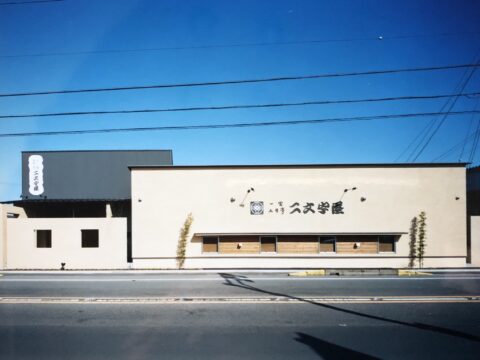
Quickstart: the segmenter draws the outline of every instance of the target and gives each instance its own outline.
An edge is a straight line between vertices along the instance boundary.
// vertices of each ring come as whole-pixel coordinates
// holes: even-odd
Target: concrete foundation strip
[[[146,298],[141,297],[137,298],[108,298],[86,297],[0,297],[0,304],[107,304],[225,304],[229,303],[240,304],[269,304],[290,303],[294,304],[323,303],[439,303],[480,302],[480,295],[478,296],[419,296],[413,297],[409,296],[387,297],[327,297],[305,298],[271,297],[244,298],[238,297],[177,297],[165,298],[161,297],[155,298]]]

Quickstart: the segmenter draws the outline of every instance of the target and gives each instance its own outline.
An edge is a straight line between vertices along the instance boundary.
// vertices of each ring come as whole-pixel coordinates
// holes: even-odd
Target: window
[[[36,236],[37,248],[50,248],[52,247],[51,234],[51,230],[35,230],[36,232]]]
[[[218,237],[203,237],[203,250],[201,250],[205,253],[217,253],[218,251]]]
[[[275,236],[262,236],[261,238],[260,236],[261,248],[261,252],[276,252],[276,240],[277,240]]]
[[[320,252],[336,252],[336,238],[333,236],[320,236]]]
[[[379,236],[379,252],[395,252],[395,236],[391,235],[386,235],[382,236]]]
[[[82,248],[98,248],[99,246],[99,233],[98,229],[90,229],[86,230],[81,230],[82,242]]]

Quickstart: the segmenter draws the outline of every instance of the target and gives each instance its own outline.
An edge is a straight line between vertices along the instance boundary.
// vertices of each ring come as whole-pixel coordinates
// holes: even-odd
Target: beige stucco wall
[[[4,269],[7,262],[7,250],[8,244],[6,240],[7,236],[7,218],[9,214],[13,214],[19,217],[27,217],[23,209],[9,204],[0,204],[0,269]]]
[[[471,224],[471,228],[470,226],[471,232],[471,265],[473,266],[480,267],[480,216],[470,216]]]
[[[123,269],[127,267],[126,251],[127,247],[127,218],[21,218],[21,219],[7,219],[7,237],[8,241],[7,260],[7,269],[59,269],[62,262],[66,262],[66,269]],[[81,229],[99,229],[99,248],[81,248]],[[52,229],[52,248],[37,248],[35,230]]]
[[[220,255],[202,254],[200,237],[189,238],[186,267],[383,267],[403,267],[408,265],[408,235],[411,219],[422,211],[427,213],[427,246],[424,267],[465,266],[466,248],[466,202],[465,171],[463,167],[322,167],[318,168],[262,168],[132,169],[132,230],[134,267],[175,267],[175,253],[180,230],[189,212],[194,218],[191,234],[283,234],[304,233],[327,234],[356,233],[402,233],[395,254],[376,254],[368,256],[340,256],[335,254],[291,255]],[[343,195],[345,214],[289,214],[291,204],[323,201],[334,202],[340,199],[345,188],[358,188]],[[250,201],[264,201],[266,206],[283,201],[286,214],[268,213],[261,215],[250,215]],[[238,206],[251,186],[256,190],[247,196],[244,207]]]

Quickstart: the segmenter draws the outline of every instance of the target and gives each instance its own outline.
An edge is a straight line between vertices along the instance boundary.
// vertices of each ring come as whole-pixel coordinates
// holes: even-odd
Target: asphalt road
[[[478,303],[446,304],[352,304],[331,305],[302,303],[298,304],[202,304],[134,305],[89,304],[81,305],[0,305],[0,359],[296,359],[477,359],[480,352],[480,307]]]
[[[480,301],[453,301],[454,296],[480,296],[480,274],[445,274],[428,277],[291,278],[282,273],[136,274],[20,274],[6,272],[0,278],[0,359],[315,359],[478,359],[480,352]],[[376,298],[398,296],[399,302],[372,301],[339,303],[334,301],[309,300],[309,298],[342,298],[360,296]],[[148,297],[181,299],[171,303],[114,303],[119,297],[140,299]],[[85,302],[63,302],[25,303],[24,299],[61,299],[80,297]],[[293,299],[293,302],[272,301],[267,303],[261,299],[278,297]],[[226,303],[209,301],[209,297],[234,300]],[[423,302],[414,302],[418,296],[432,297]],[[99,303],[94,301],[97,296],[112,300]],[[190,299],[204,297],[208,301],[196,302]]]
[[[426,277],[340,277],[312,277],[300,278],[288,277],[286,273],[271,273],[261,274],[224,272],[226,273],[174,274],[72,274],[24,274],[4,273],[0,280],[0,297],[10,296],[27,297],[193,297],[259,297],[282,296],[307,297],[336,296],[437,296],[480,295],[480,274],[445,274]]]

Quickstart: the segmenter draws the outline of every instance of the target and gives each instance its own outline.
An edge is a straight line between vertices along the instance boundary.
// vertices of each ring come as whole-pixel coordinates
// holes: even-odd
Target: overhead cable
[[[443,152],[443,153],[432,159],[432,162],[436,162],[446,157],[451,154],[462,146],[465,140],[468,143],[474,140],[480,133],[480,129],[478,129],[468,136],[467,137],[467,138],[460,141],[447,150]],[[467,162],[471,162],[469,159]]]
[[[476,152],[480,138],[480,118],[479,116],[477,125],[476,130],[474,133],[475,134],[474,141],[472,145],[469,158],[469,162],[473,162],[475,157]]]
[[[257,104],[235,105],[196,107],[168,108],[152,109],[99,110],[93,111],[77,111],[50,113],[18,114],[0,115],[0,119],[28,118],[37,117],[79,116],[88,115],[128,114],[145,113],[172,112],[202,111],[211,110],[221,110],[242,109],[263,108],[286,107],[298,106],[321,105],[362,103],[413,100],[425,100],[447,98],[457,96],[480,95],[480,91],[467,94],[448,94],[417,96],[405,96],[377,98],[328,100],[320,100],[296,102],[277,103]]]
[[[439,130],[447,118],[448,118],[449,114],[454,107],[460,97],[461,96],[458,96],[453,98],[452,102],[447,111],[443,116],[443,117],[422,147],[414,157],[413,161],[414,163],[423,152],[429,144],[433,138]],[[470,80],[474,74],[476,69],[476,67],[472,67],[471,70],[470,74],[468,76],[465,80],[460,90],[460,93],[464,93],[463,92]],[[480,57],[479,60],[476,62],[477,66],[480,62]]]
[[[14,54],[0,55],[0,58],[14,58],[37,57],[60,56],[94,55],[99,54],[134,53],[170,51],[179,50],[204,50],[228,48],[265,47],[278,46],[301,45],[314,45],[328,43],[347,43],[361,41],[380,41],[425,38],[459,36],[472,36],[479,35],[480,32],[454,32],[452,33],[422,34],[398,35],[385,35],[357,38],[318,39],[306,40],[281,41],[263,42],[211,44],[202,44],[198,45],[151,47],[145,48],[117,49],[94,50],[62,51],[44,52],[25,54]]]
[[[377,75],[418,72],[431,71],[436,71],[476,67],[480,66],[477,62],[476,64],[464,64],[443,66],[406,68],[381,70],[376,70],[357,72],[330,73],[298,76],[290,76],[263,78],[234,80],[202,82],[180,83],[130,86],[95,88],[55,90],[8,93],[0,93],[0,97],[13,97],[41,95],[66,94],[79,93],[106,92],[114,91],[139,90],[189,87],[220,86],[238,84],[247,84],[286,81],[306,80],[310,79],[331,78]]]
[[[213,129],[234,128],[261,127],[269,126],[302,125],[341,122],[380,120],[407,118],[437,116],[443,113],[434,112],[432,113],[393,114],[384,115],[352,117],[334,118],[321,119],[303,120],[279,121],[270,121],[250,123],[217,124],[199,125],[191,125],[147,127],[121,128],[117,128],[78,130],[53,131],[37,132],[11,133],[6,133],[0,134],[0,138],[13,137],[40,136],[75,135],[101,133],[126,132],[153,131],[197,130]],[[475,113],[480,113],[480,111],[473,111],[461,111],[448,113],[453,116],[458,115],[465,115]]]
[[[44,3],[61,2],[65,0],[31,0],[33,1],[28,1],[10,2],[2,2],[1,1],[0,6],[15,5],[34,4]]]
[[[475,118],[474,114],[472,114],[470,120],[468,129],[466,133],[463,145],[461,149],[460,156],[459,154],[458,162],[461,162],[466,145],[468,137],[468,136],[470,133],[472,126],[474,122],[474,118]],[[480,104],[480,98],[479,98],[476,103],[473,109],[473,110],[477,110]],[[480,123],[480,118],[479,120],[479,125]]]

